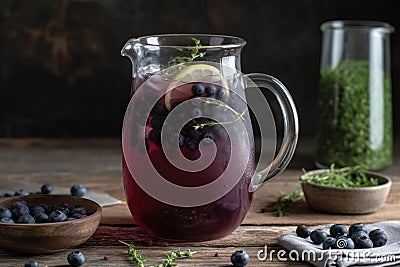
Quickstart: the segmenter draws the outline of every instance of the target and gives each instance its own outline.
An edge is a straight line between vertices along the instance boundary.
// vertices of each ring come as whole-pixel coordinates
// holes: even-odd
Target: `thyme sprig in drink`
[[[120,54],[131,59],[133,71],[131,98],[125,114],[122,135],[124,188],[128,206],[136,222],[148,233],[158,238],[176,241],[199,241],[215,239],[229,234],[240,225],[249,209],[254,192],[261,184],[282,172],[290,161],[297,143],[298,129],[297,113],[293,101],[284,85],[274,77],[259,73],[244,75],[240,72],[240,53],[246,42],[238,37],[211,35],[168,34],[132,38],[126,42]],[[282,146],[274,158],[275,139],[266,143],[272,151],[270,155],[260,156],[261,166],[255,174],[254,141],[247,101],[257,104],[258,126],[275,136],[273,117],[258,84],[273,93],[280,105],[285,122]],[[245,89],[251,89],[251,93],[245,95]]]
[[[147,153],[153,165],[163,178],[174,184],[189,187],[206,185],[218,179],[226,169],[231,156],[231,142],[243,147],[244,152],[248,143],[236,138],[232,141],[224,126],[235,127],[235,123],[242,122],[247,114],[247,108],[244,102],[228,87],[228,83],[215,67],[205,64],[192,64],[183,69],[171,82],[156,74],[150,77],[142,86],[143,98],[144,102],[154,98],[159,99],[151,110],[145,125],[135,124],[131,126],[130,135],[133,160],[137,172],[143,166],[138,162],[140,154]],[[202,240],[213,239],[227,234],[241,223],[250,205],[252,194],[247,189],[254,170],[254,149],[250,149],[252,157],[248,160],[246,169],[238,184],[228,193],[212,203],[195,207],[178,207],[161,202],[145,192],[135,180],[124,158],[123,167],[125,190],[129,206],[136,222],[153,235],[167,239],[192,240]],[[205,144],[202,153],[206,155],[211,154],[211,141],[216,145],[216,154],[212,163],[204,170],[190,173],[174,166],[170,161],[175,156],[168,158],[164,150],[172,149],[177,142],[180,151],[187,159],[196,160],[201,156],[199,145],[203,140]],[[166,120],[167,116],[180,104],[188,100],[192,108],[186,113],[178,114],[181,120],[192,117],[181,129],[171,121]],[[210,112],[226,113],[229,108],[234,115],[231,119],[217,121],[210,119]],[[171,142],[162,146],[161,137],[163,129],[167,132],[168,138]],[[202,80],[206,75],[211,82],[191,82]],[[136,115],[141,117],[141,106],[137,106]],[[157,227],[162,220],[162,227]],[[137,85],[137,80],[132,82]],[[139,145],[144,142],[145,146]],[[181,81],[178,86],[177,81]]]

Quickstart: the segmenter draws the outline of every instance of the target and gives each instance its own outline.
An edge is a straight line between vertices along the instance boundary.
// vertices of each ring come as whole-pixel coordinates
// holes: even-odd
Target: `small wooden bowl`
[[[366,214],[376,212],[385,202],[391,187],[392,182],[390,178],[381,174],[365,171],[365,173],[368,177],[372,177],[378,179],[378,185],[374,186],[358,188],[346,188],[334,187],[309,183],[303,183],[301,184],[307,204],[314,210],[332,213],[343,214]],[[316,174],[320,174],[329,171],[324,169],[307,172],[304,176],[312,176]]]
[[[33,194],[26,196],[19,196],[4,198],[0,199],[0,206],[6,207],[10,207],[12,203],[18,200],[24,200],[33,205],[38,205],[42,204],[51,205],[56,205],[65,203],[71,206],[81,205],[85,207],[90,215],[83,218],[69,221],[52,223],[20,224],[16,223],[17,224],[0,223],[0,248],[23,254],[47,254],[61,251],[78,246],[88,240],[95,232],[100,222],[102,211],[101,206],[95,202],[91,200],[74,196],[66,195],[51,195]]]

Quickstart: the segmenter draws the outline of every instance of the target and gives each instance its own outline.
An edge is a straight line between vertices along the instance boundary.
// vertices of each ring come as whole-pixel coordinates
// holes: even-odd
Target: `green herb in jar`
[[[392,163],[392,152],[391,87],[389,77],[384,77],[381,86],[370,85],[370,78],[373,74],[377,77],[382,74],[370,72],[368,60],[351,60],[341,62],[336,68],[322,70],[320,79],[319,116],[319,121],[317,133],[317,160],[320,165],[329,166],[332,162],[339,166],[365,165],[369,170],[378,170],[388,166]]]
[[[356,188],[374,186],[378,185],[378,181],[376,178],[368,177],[365,173],[365,168],[362,166],[357,166],[347,167],[339,169],[335,169],[335,165],[333,163],[327,172],[320,173],[313,175],[307,175],[307,171],[303,170],[304,174],[300,178],[300,183],[310,183],[329,186],[347,188]]]

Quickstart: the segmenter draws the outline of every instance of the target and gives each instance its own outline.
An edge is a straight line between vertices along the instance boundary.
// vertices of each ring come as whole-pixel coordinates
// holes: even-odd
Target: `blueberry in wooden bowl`
[[[354,166],[337,169],[333,165],[328,169],[320,169],[306,172],[299,178],[306,201],[309,207],[315,210],[324,212],[340,214],[366,214],[375,212],[380,209],[386,200],[390,190],[392,182],[390,178],[382,174],[374,172],[368,171],[359,166]]]
[[[15,252],[22,254],[45,254],[57,252],[73,248],[87,241],[95,232],[101,220],[102,209],[99,204],[89,199],[68,195],[60,195],[30,194],[32,195],[10,197],[0,199],[0,235],[1,237],[0,248]]]

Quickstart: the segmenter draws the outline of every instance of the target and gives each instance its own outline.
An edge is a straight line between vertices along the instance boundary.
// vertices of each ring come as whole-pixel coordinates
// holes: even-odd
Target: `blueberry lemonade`
[[[250,120],[246,103],[244,97],[242,76],[236,70],[232,71],[222,65],[199,61],[182,64],[178,64],[161,71],[150,74],[138,73],[132,81],[132,98],[125,117],[123,133],[123,171],[125,192],[130,210],[135,220],[145,231],[158,238],[177,241],[199,241],[215,239],[230,234],[243,220],[251,204],[252,196],[248,189],[254,170],[254,150]],[[179,195],[167,189],[174,185],[185,194]],[[158,175],[162,180],[157,180]]]

